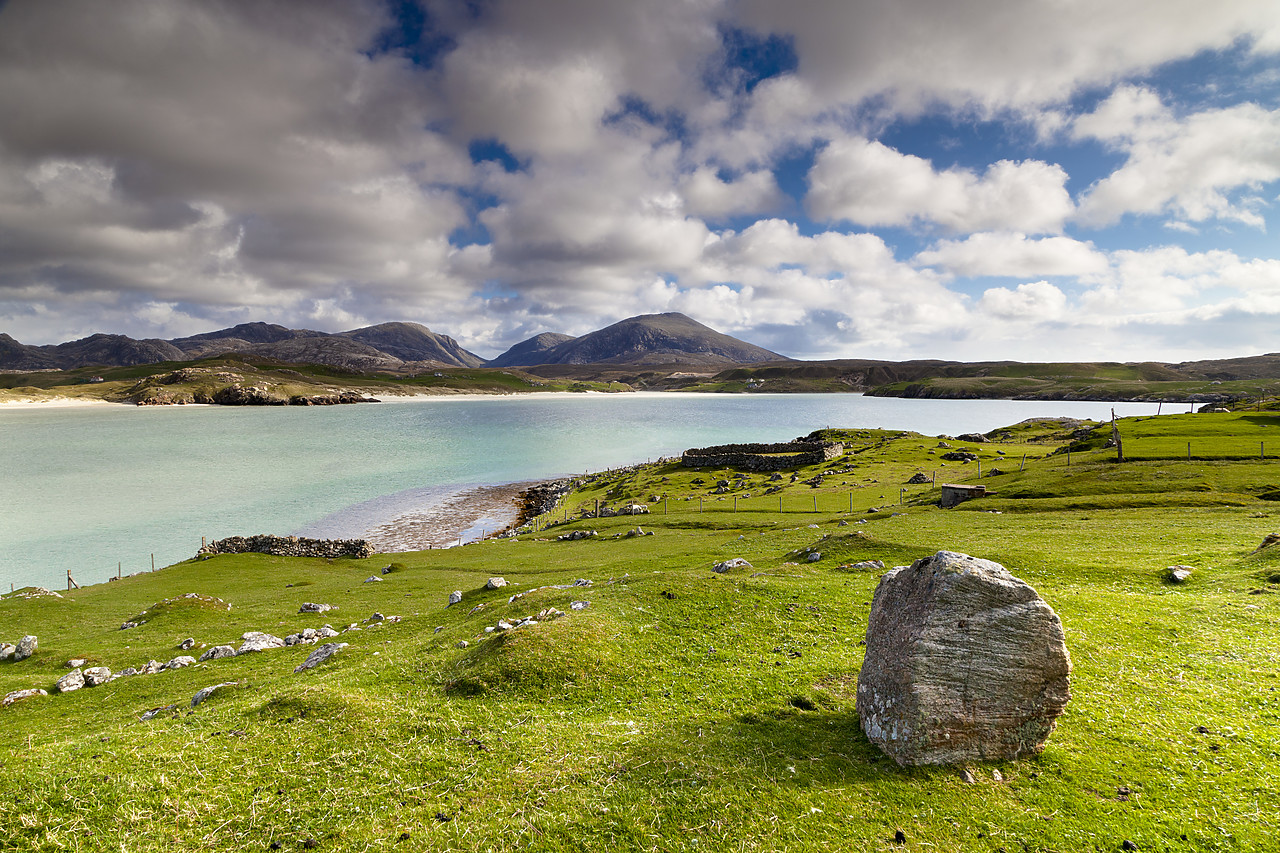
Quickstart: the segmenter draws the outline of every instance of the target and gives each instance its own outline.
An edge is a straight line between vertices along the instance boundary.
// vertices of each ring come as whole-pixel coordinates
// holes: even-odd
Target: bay
[[[0,585],[64,587],[68,570],[80,585],[147,569],[192,557],[204,538],[260,533],[351,536],[475,485],[546,479],[678,455],[689,447],[736,442],[788,440],[826,426],[912,430],[931,435],[984,431],[1040,416],[1106,419],[1113,407],[1119,415],[1154,414],[1154,405],[1077,402],[908,400],[857,395],[729,395],[632,393],[624,394],[550,394],[509,397],[440,397],[374,405],[252,408],[199,406],[173,407],[91,406],[74,408],[0,407],[3,477],[0,481]]]

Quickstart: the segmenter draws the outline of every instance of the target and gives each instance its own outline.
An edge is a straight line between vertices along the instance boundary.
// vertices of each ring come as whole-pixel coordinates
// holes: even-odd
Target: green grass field
[[[1269,851],[1280,847],[1274,806],[1280,801],[1280,551],[1253,551],[1277,526],[1280,462],[1236,452],[1267,439],[1274,421],[1242,413],[1120,421],[1127,453],[1148,458],[1117,465],[1106,425],[1087,438],[1050,421],[993,431],[991,443],[947,442],[978,454],[980,464],[942,461],[938,438],[868,429],[823,432],[846,443],[845,456],[792,478],[659,463],[595,475],[517,538],[358,561],[223,555],[48,598],[0,600],[0,641],[38,634],[41,649],[28,661],[0,663],[0,692],[51,686],[73,656],[119,669],[177,657],[181,639],[234,644],[247,629],[283,635],[327,623],[339,629],[380,612],[403,620],[341,634],[350,647],[311,673],[292,672],[315,647],[276,649],[20,702],[0,711],[0,848],[19,850],[754,850],[1115,851],[1128,839],[1138,850]],[[853,700],[870,602],[880,573],[851,567],[868,558],[899,566],[944,548],[998,561],[1036,588],[1062,618],[1073,663],[1072,700],[1042,756],[1015,762],[969,765],[974,785],[955,767],[900,769],[863,737]],[[943,511],[935,505],[941,483],[983,483],[995,494]],[[638,501],[651,507],[646,517],[579,518],[599,502],[616,508]],[[483,628],[552,607],[565,616],[498,634]],[[226,600],[229,610],[181,599],[156,609],[155,604],[193,592]],[[238,684],[191,709],[195,691],[224,681]],[[712,563],[743,556],[755,567],[715,575]],[[1183,585],[1166,580],[1173,563],[1196,568]],[[327,614],[297,614],[307,600],[338,606]],[[397,567],[379,583],[362,583],[393,560]],[[596,538],[558,541],[571,530],[596,530]],[[128,631],[119,624],[146,611],[149,621]],[[172,704],[177,708],[141,723],[143,712]],[[508,588],[484,590],[490,576],[506,577]],[[534,590],[583,578],[591,586]],[[463,603],[445,608],[449,591],[462,590]],[[917,472],[932,484],[904,485]],[[654,536],[626,536],[638,524]]]

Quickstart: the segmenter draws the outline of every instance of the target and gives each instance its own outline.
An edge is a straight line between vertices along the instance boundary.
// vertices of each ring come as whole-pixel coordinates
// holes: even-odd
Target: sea
[[[203,540],[262,533],[348,539],[417,515],[482,485],[536,481],[678,456],[686,449],[723,443],[790,440],[822,427],[909,429],[929,436],[987,431],[1035,417],[1109,418],[1113,408],[1118,416],[1156,414],[1156,404],[979,400],[916,400],[870,397],[859,394],[739,395],[640,392],[413,398],[405,401],[325,407],[116,406],[0,407],[0,592],[32,585],[65,590],[68,573],[82,586],[192,558]]]

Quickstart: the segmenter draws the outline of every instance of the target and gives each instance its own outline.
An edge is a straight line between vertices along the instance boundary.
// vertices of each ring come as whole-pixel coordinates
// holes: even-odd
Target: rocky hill
[[[545,332],[514,345],[498,357],[487,362],[487,366],[496,367],[525,366],[544,364],[545,353],[559,345],[576,339],[571,336],[557,333]]]
[[[581,337],[568,339],[548,348],[539,349],[534,343],[538,337],[517,345],[490,364],[501,362],[507,365],[577,364],[683,364],[706,365],[743,364],[789,361],[786,357],[718,332],[678,312],[632,317]]]

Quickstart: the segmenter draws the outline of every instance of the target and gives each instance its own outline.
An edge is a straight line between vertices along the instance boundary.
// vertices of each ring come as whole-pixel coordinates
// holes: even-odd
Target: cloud
[[[966,109],[975,106],[988,113],[1060,103],[1084,87],[1099,86],[1205,50],[1222,50],[1244,38],[1252,39],[1256,52],[1280,47],[1280,21],[1270,0],[1233,0],[1208,5],[1200,0],[1172,0],[1118,4],[1109,0],[1080,0],[1070,3],[1027,3],[1020,0],[897,0],[891,3],[866,3],[841,0],[803,0],[782,4],[769,0],[742,0],[739,7],[743,22],[764,31],[792,35],[800,60],[797,73],[823,103],[855,104],[882,98],[895,112],[918,114],[939,103]]]
[[[812,215],[827,222],[845,220],[865,226],[900,226],[917,222],[934,223],[956,233],[998,229],[1018,229],[1035,233],[1058,231],[1074,208],[1065,187],[1067,173],[1059,166],[1036,161],[1012,162],[1004,159],[993,164],[981,176],[964,169],[935,170],[928,160],[892,149],[880,142],[855,137],[832,141],[819,155],[809,175],[810,189],[805,202]]]
[[[1003,319],[1040,321],[1060,318],[1066,309],[1067,301],[1065,294],[1054,285],[1044,281],[1017,285],[1016,289],[994,288],[985,291],[978,305],[978,311]]]
[[[711,167],[704,166],[697,169],[682,180],[680,189],[689,212],[697,216],[715,219],[737,214],[752,214],[768,212],[778,207],[782,202],[783,197],[772,174],[765,170],[749,172],[732,181],[722,180]]]
[[[1280,110],[1269,110],[1252,103],[1198,112],[1180,119],[1150,89],[1122,85],[1093,112],[1075,119],[1075,137],[1099,139],[1128,155],[1124,164],[1089,188],[1081,200],[1079,218],[1085,225],[1104,226],[1118,221],[1124,214],[1169,215],[1196,222],[1222,218],[1263,229],[1265,221],[1259,210],[1265,202],[1256,195],[1264,186],[1280,179]],[[1254,194],[1238,195],[1239,189]]]
[[[937,267],[952,275],[964,277],[987,276],[1024,278],[1034,276],[1081,276],[1101,273],[1108,268],[1107,258],[1090,243],[1060,236],[1035,239],[1018,232],[985,232],[971,235],[962,241],[942,241],[916,255],[912,262],[917,265]]]

